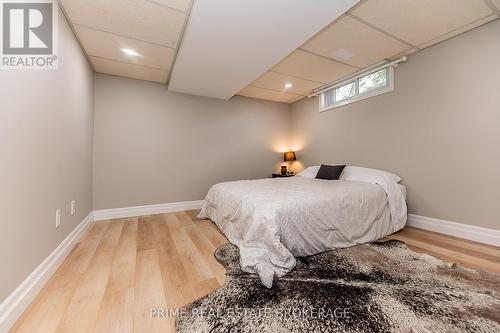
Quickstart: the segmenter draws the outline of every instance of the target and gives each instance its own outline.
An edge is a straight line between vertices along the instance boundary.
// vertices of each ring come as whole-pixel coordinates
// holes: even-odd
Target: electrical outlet
[[[60,225],[61,219],[61,211],[62,210],[58,209],[57,208],[55,216],[55,221],[56,227],[57,229]]]
[[[73,216],[75,215],[76,209],[76,202],[75,200],[71,200],[70,205],[70,215]]]

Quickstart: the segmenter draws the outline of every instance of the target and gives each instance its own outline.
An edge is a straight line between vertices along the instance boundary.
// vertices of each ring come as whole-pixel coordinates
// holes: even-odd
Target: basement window
[[[361,74],[335,85],[320,93],[320,112],[343,106],[354,102],[372,97],[395,90],[394,89],[394,70],[392,66],[385,68],[367,72]]]

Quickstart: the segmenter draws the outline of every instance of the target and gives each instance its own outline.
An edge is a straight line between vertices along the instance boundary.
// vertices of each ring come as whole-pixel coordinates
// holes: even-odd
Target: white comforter
[[[301,177],[297,177],[226,182],[214,185],[209,191],[199,216],[213,220],[231,242],[240,249],[240,263],[243,271],[258,274],[263,284],[267,287],[272,286],[274,276],[281,277],[294,268],[296,261],[294,257],[311,255],[335,248],[347,247],[379,239],[397,231],[405,226],[407,213],[405,200],[398,184],[384,177],[365,179],[358,181],[335,181]]]

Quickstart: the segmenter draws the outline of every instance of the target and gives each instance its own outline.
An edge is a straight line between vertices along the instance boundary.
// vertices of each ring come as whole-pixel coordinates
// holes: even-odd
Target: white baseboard
[[[140,206],[119,208],[110,209],[94,210],[94,221],[100,221],[104,220],[122,218],[146,215],[159,214],[166,213],[183,211],[188,210],[200,209],[203,204],[203,200],[198,200],[192,201],[179,202],[160,204]]]
[[[75,245],[85,233],[92,222],[111,219],[182,211],[187,210],[198,209],[202,208],[203,200],[191,201],[151,205],[110,209],[96,210],[91,212],[59,245],[0,305],[0,333],[7,332],[21,315],[51,277]]]
[[[0,332],[7,332],[43,287],[89,227],[93,221],[97,221],[120,218],[182,211],[187,210],[198,209],[202,208],[203,200],[191,201],[161,204],[131,207],[97,210],[90,213],[61,243],[21,284],[11,295],[0,304]],[[440,233],[496,246],[500,246],[500,230],[490,229],[410,214],[408,216],[407,225]]]
[[[407,225],[410,226],[440,233],[465,239],[496,246],[500,246],[500,230],[496,230],[453,222],[422,216],[411,214],[408,215]]]
[[[18,287],[0,304],[0,332],[7,332],[21,315],[51,277],[75,245],[85,233],[93,221],[93,212],[91,212],[59,245]]]

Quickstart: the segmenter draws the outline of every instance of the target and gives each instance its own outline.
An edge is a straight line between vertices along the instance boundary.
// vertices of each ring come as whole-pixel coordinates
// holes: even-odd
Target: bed
[[[385,174],[373,174],[355,173],[337,180],[321,180],[309,176],[225,182],[214,185],[209,191],[199,215],[200,218],[208,218],[215,222],[231,243],[236,245],[240,252],[240,264],[243,271],[258,274],[263,284],[268,288],[272,286],[274,277],[281,277],[294,268],[296,261],[295,257],[308,256],[336,248],[347,247],[380,239],[403,228],[406,222],[407,213],[403,187]]]

